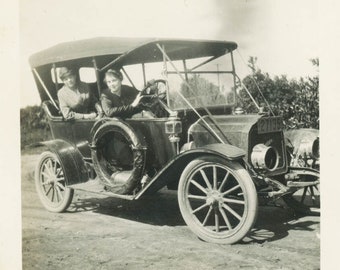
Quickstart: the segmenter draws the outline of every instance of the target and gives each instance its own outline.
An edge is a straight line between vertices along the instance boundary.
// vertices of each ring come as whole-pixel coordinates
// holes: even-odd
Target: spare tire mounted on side
[[[91,154],[95,170],[99,178],[103,183],[107,190],[111,191],[117,194],[131,194],[138,186],[142,177],[145,165],[145,161],[146,149],[144,140],[126,123],[118,119],[116,120],[108,121],[99,127],[94,133],[91,144]]]

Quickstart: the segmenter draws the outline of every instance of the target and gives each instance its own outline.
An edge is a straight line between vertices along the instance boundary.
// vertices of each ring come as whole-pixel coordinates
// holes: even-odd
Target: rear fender
[[[36,145],[37,147],[44,146],[48,148],[48,150],[56,154],[60,162],[64,172],[66,183],[68,185],[79,184],[88,181],[89,179],[88,169],[87,168],[83,157],[77,148],[71,144],[65,141],[57,139],[59,140],[53,140],[49,141],[41,142]]]
[[[163,187],[168,185],[169,189],[177,189],[178,183],[181,175],[186,166],[193,160],[202,156],[210,155],[213,156],[217,156],[233,161],[241,161],[246,154],[243,150],[239,148],[232,145],[224,144],[211,144],[203,147],[198,148],[186,151],[177,156],[172,160],[160,171],[156,175],[137,195],[134,199],[139,199],[140,197],[154,193]]]

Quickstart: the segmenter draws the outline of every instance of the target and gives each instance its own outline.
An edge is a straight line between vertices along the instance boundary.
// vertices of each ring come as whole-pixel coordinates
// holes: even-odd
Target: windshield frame
[[[178,93],[181,97],[197,115],[205,125],[210,131],[213,136],[221,143],[226,144],[226,143],[230,143],[222,130],[212,114],[211,113],[208,108],[204,106],[202,107],[218,130],[222,136],[222,137],[218,134],[204,118],[204,114],[203,116],[198,110],[198,108],[193,107],[189,101],[179,92]],[[165,51],[164,46],[163,47],[159,44],[157,44],[158,49],[159,48],[163,55],[163,62],[166,68],[166,63],[170,63],[176,72],[189,89],[195,94],[195,92],[192,88],[187,81],[177,69]],[[232,69],[234,77],[234,84],[235,86],[235,82],[236,76],[235,71],[234,64],[232,64]],[[169,89],[167,86],[167,91],[169,91]],[[236,91],[234,86],[234,89],[236,95]],[[232,58],[232,53],[231,56]]]
[[[215,55],[207,56],[208,59],[203,60],[191,68],[187,68],[187,61],[200,58],[184,58],[184,57],[180,60],[177,59],[175,62],[182,61],[183,65],[183,70],[179,70],[167,54],[165,48],[157,42],[157,46],[163,56],[163,61],[139,63],[142,68],[143,84],[144,88],[147,84],[148,67],[147,64],[158,63],[163,66],[161,73],[161,78],[168,82],[169,80],[169,75],[178,75],[182,82],[188,86],[189,74],[231,74],[232,76],[231,80],[232,80],[230,91],[233,95],[233,102],[224,104],[212,105],[206,105],[203,99],[198,96],[194,89],[190,87],[192,96],[198,97],[201,102],[202,106],[190,106],[188,107],[197,109],[212,108],[210,109],[218,108],[222,108],[229,109],[235,107],[237,100],[236,86],[237,76],[235,69],[234,61],[233,56],[233,51],[227,51],[222,54],[220,53]],[[227,55],[229,55],[230,63],[227,64],[231,65],[229,70],[207,70],[201,71],[196,69],[206,65],[214,60]],[[168,84],[166,89],[167,93],[167,105],[171,110],[176,111],[184,111],[190,108],[176,108],[171,106],[169,98],[174,93],[170,93],[169,85]],[[128,65],[121,67],[124,74],[130,83],[131,85],[135,87],[135,85],[128,72],[124,67],[130,66]],[[169,65],[173,66],[171,70],[169,70]],[[225,61],[229,62],[228,59],[223,59]],[[152,79],[158,79],[157,77]]]
[[[220,88],[220,80],[223,86],[223,78],[220,79],[219,75],[230,74],[232,75],[232,83],[230,86],[230,91],[229,93],[233,94],[233,98],[232,102],[214,105],[206,103],[205,98],[209,96],[207,92],[207,96],[203,95],[198,95],[199,88],[193,88],[191,91],[192,97],[196,97],[199,102],[202,105],[200,106],[195,105],[194,108],[199,109],[204,107],[211,108],[233,108],[236,103],[236,94],[235,90],[236,80],[235,70],[233,64],[231,64],[231,70],[218,70],[218,66],[216,70],[197,70],[198,68],[206,65],[214,60],[222,57],[228,54],[223,54],[225,55],[213,56],[208,59],[203,61],[192,68],[187,68],[187,61],[193,59],[183,59],[183,71],[177,69],[173,71],[166,70],[166,74],[168,79],[168,75],[181,74],[185,76],[182,79],[186,80],[186,84],[189,84],[190,76],[188,75],[217,75],[218,79],[218,86],[219,92],[218,94],[223,96],[225,101],[227,102],[227,96],[222,95],[223,93]],[[168,102],[168,106],[173,110],[180,111],[188,109],[186,108],[179,108],[174,106]],[[174,94],[172,93],[168,92],[168,97]],[[232,58],[232,54],[230,54],[230,58]],[[228,59],[222,59],[225,61]],[[204,79],[204,77],[201,78]]]

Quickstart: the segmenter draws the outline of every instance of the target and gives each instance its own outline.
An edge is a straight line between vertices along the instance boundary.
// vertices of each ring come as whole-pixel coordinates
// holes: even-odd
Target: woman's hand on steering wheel
[[[160,88],[164,87],[165,90],[166,85],[166,81],[162,79],[156,79],[158,80],[151,79],[153,80],[149,80],[146,85],[141,91],[142,95],[152,95],[159,98],[160,93],[161,94],[165,94],[163,93],[165,92],[159,93]]]

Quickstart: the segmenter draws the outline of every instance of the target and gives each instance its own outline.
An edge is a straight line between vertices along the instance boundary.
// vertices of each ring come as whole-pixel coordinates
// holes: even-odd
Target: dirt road
[[[71,207],[68,212],[60,214],[50,213],[45,210],[38,199],[34,186],[33,171],[38,155],[22,155],[22,227],[23,269],[43,269],[116,269],[239,269],[320,269],[320,216],[296,217],[290,209],[279,207],[260,207],[258,219],[254,229],[251,233],[242,243],[224,246],[202,242],[191,232],[182,219],[177,203],[176,194],[168,191],[163,191],[153,197],[134,202],[97,196],[93,194],[81,192],[76,192]]]

